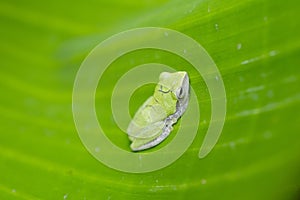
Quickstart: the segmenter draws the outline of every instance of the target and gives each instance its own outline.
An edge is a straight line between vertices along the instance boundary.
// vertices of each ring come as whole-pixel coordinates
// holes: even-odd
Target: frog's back
[[[158,103],[156,101],[153,96],[150,96],[139,109],[136,113],[133,119],[129,125],[127,131],[127,132],[130,136],[134,136],[138,134],[143,129],[157,122],[163,121],[167,116],[167,114],[162,106]]]

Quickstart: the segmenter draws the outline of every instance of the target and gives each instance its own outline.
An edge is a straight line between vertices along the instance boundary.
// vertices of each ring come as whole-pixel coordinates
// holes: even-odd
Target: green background
[[[300,199],[300,118],[299,114],[300,104],[300,45],[299,34],[300,3],[295,0],[280,1],[276,0],[205,0],[201,1],[191,0],[150,0],[70,1],[32,1],[1,0],[0,5],[1,36],[0,111],[0,199],[174,199]],[[98,89],[96,100],[97,114],[109,137],[115,143],[126,150],[129,143],[127,137],[119,131],[112,119],[109,100],[112,87],[121,75],[136,65],[151,62],[157,62],[167,64],[179,70],[186,70],[190,74],[191,82],[198,95],[199,104],[201,108],[201,117],[197,137],[186,153],[173,164],[161,170],[144,174],[129,174],[116,171],[105,166],[92,157],[83,146],[77,134],[72,117],[72,89],[74,80],[81,63],[90,50],[103,40],[112,35],[128,29],[147,26],[154,26],[170,28],[181,32],[195,39],[207,50],[217,65],[223,77],[228,99],[228,109],[226,121],[222,135],[214,149],[206,158],[199,160],[197,155],[209,122],[210,114],[210,101],[207,89],[200,75],[194,72],[189,64],[177,57],[168,53],[154,50],[144,50],[131,53],[119,59],[106,71]],[[132,114],[151,93],[154,85],[149,85],[136,91],[130,103],[130,109]],[[171,136],[162,146],[172,140]]]

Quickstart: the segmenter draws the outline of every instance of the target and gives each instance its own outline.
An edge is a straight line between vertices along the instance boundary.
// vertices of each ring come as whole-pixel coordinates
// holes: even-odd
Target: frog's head
[[[172,73],[166,72],[162,72],[160,75],[159,80],[160,84],[169,89],[179,101],[187,101],[189,96],[189,78],[187,72],[181,71]]]

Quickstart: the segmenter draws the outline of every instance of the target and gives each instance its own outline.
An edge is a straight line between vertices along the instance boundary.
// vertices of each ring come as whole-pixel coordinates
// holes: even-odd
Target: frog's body
[[[156,87],[153,96],[149,97],[139,109],[136,113],[133,119],[129,125],[127,131],[129,138],[132,142],[130,147],[134,151],[138,151],[150,148],[157,145],[165,139],[173,129],[172,125],[177,122],[177,121],[185,111],[187,107],[189,99],[189,78],[186,72],[181,71],[179,72],[171,73],[165,72],[161,73],[159,78],[159,82]]]

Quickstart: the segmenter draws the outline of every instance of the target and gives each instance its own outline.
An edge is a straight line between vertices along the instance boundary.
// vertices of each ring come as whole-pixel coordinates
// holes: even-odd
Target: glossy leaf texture
[[[1,36],[0,111],[0,199],[178,199],[273,199],[300,199],[300,138],[299,133],[300,87],[300,27],[300,3],[295,0],[280,1],[276,0],[187,0],[123,1],[119,0],[103,1],[32,1],[5,0],[0,3]],[[179,70],[185,70],[190,74],[191,83],[197,94],[201,113],[198,134],[190,147],[181,158],[168,167],[151,173],[139,174],[124,173],[109,168],[92,157],[80,141],[72,118],[72,90],[77,70],[89,51],[106,38],[119,32],[133,28],[150,26],[170,28],[181,32],[193,38],[205,48],[217,65],[222,75],[227,95],[227,114],[224,129],[218,143],[210,154],[201,160],[197,156],[210,120],[211,111],[209,94],[201,75],[197,74],[190,64],[173,54],[152,49],[141,50],[125,55],[112,64],[100,81],[95,100],[98,119],[112,142],[124,149],[130,151],[128,138],[116,125],[111,114],[110,99],[114,85],[121,76],[136,65],[152,62],[163,63]],[[130,111],[133,115],[144,100],[152,94],[154,85],[148,85],[136,90],[130,102]],[[172,141],[172,136],[161,145]]]

